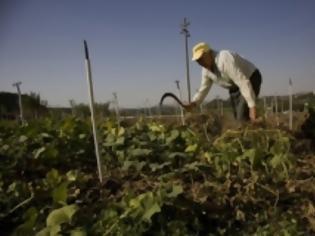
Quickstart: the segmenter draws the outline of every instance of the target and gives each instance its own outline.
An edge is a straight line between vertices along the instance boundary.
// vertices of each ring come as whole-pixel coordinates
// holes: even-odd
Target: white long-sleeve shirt
[[[202,76],[201,85],[197,93],[194,95],[193,100],[198,105],[202,103],[209,91],[213,83],[215,83],[223,87],[228,89],[235,85],[239,87],[241,93],[250,108],[255,106],[255,99],[256,97],[254,92],[250,81],[250,77],[256,69],[255,65],[253,64],[236,53],[226,50],[222,50],[218,52],[213,51],[215,59],[216,68],[214,72],[202,67]]]

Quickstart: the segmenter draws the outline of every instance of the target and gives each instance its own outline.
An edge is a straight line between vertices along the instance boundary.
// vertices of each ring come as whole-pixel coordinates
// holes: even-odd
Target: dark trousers
[[[233,111],[234,116],[237,120],[242,121],[248,121],[249,119],[249,109],[247,103],[245,99],[240,92],[239,88],[235,85],[229,90],[231,103]],[[253,89],[256,96],[257,97],[258,97],[260,90],[262,79],[261,75],[259,71],[260,70],[255,70],[253,74],[251,75],[250,80]]]

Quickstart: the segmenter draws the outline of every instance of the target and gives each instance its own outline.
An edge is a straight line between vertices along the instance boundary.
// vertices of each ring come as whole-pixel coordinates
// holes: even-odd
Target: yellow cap
[[[210,50],[210,49],[209,45],[203,42],[201,42],[197,44],[193,47],[192,52],[192,60],[195,61],[199,59],[204,53]]]

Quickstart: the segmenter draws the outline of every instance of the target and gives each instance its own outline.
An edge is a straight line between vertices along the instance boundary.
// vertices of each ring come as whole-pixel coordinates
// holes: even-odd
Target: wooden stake
[[[91,66],[89,58],[89,56],[87,43],[84,39],[85,59],[86,73],[86,77],[88,84],[88,89],[90,100],[91,124],[92,122],[93,134],[94,140],[95,152],[97,161],[98,171],[100,183],[102,183],[102,171],[100,158],[100,154],[99,149],[97,132],[96,127],[95,115],[94,100],[93,83],[92,79]]]

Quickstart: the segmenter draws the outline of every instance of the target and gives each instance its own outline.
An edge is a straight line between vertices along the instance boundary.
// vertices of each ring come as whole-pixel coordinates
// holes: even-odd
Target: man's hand
[[[183,104],[184,109],[189,112],[193,111],[197,106],[198,105],[194,102],[192,102],[188,104]]]
[[[257,117],[256,112],[256,107],[255,106],[251,108],[249,108],[249,116],[251,121],[254,122],[255,122]]]

